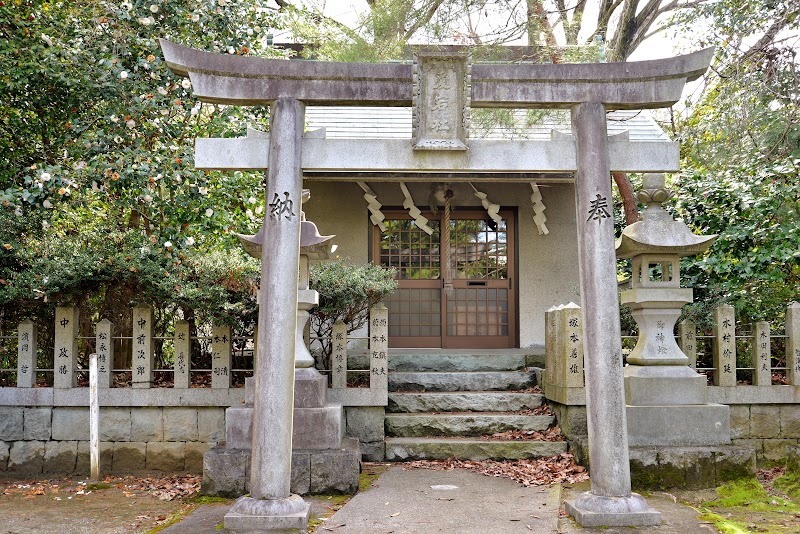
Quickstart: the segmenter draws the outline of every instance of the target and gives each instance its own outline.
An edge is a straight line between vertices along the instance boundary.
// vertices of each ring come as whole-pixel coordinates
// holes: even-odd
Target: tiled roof
[[[411,124],[412,116],[410,107],[307,107],[306,119],[309,130],[325,127],[327,138],[411,138],[412,128]],[[497,110],[500,115],[492,115],[493,110],[472,110],[470,138],[503,139],[523,139],[546,140],[550,138],[552,128],[566,133],[571,130],[568,110]],[[621,110],[608,113],[608,131],[610,135],[628,130],[630,141],[666,141],[670,139],[646,110],[640,111]]]

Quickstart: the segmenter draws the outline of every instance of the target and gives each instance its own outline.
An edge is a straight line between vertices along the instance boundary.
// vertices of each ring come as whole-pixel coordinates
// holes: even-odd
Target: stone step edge
[[[555,418],[555,415],[541,414],[532,414],[513,412],[504,412],[482,411],[478,412],[468,411],[460,411],[456,412],[444,411],[434,411],[430,412],[387,412],[384,418],[416,418],[431,417],[444,418],[448,417],[452,418],[467,417],[473,418],[478,417],[498,418],[509,417],[542,418]]]

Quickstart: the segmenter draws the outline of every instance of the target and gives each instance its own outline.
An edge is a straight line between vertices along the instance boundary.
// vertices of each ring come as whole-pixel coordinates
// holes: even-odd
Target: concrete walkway
[[[563,489],[559,486],[526,488],[508,479],[489,477],[464,470],[442,471],[407,469],[400,465],[394,465],[384,472],[370,489],[355,496],[347,504],[317,527],[316,534],[412,534],[423,533],[494,534],[535,533],[546,534],[564,533],[643,534],[652,532],[662,534],[713,533],[717,530],[697,520],[694,509],[674,502],[668,494],[659,493],[647,496],[649,503],[664,514],[663,526],[644,529],[622,528],[583,529],[568,518],[559,518],[560,501],[585,488]],[[206,505],[199,508],[180,523],[164,530],[168,534],[192,533],[197,534],[226,532],[218,529],[228,506]],[[319,517],[325,510],[324,501],[311,497],[312,517]]]

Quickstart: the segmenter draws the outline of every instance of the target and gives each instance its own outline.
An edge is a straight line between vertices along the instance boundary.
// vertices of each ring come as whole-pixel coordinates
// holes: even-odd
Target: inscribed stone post
[[[76,386],[76,357],[78,349],[79,311],[77,307],[57,307],[55,314],[54,366],[54,377],[53,384],[54,388],[71,388]]]
[[[555,332],[553,314],[555,307],[550,307],[545,313],[545,336],[545,382],[548,384],[553,384],[554,374],[554,370],[556,365],[555,350],[554,344],[555,340]]]
[[[564,333],[562,315],[563,305],[558,305],[553,312],[552,319],[554,323],[554,355],[557,363],[555,367],[553,378],[554,383],[559,387],[563,387],[565,382],[565,376],[566,362],[564,356],[564,349],[566,345],[564,341]]]
[[[133,339],[132,368],[132,388],[147,388],[151,387],[153,354],[152,346],[153,328],[152,309],[147,306],[138,306],[133,308],[133,324],[132,335]]]
[[[696,327],[695,323],[687,319],[680,322],[678,326],[678,342],[682,351],[687,357],[691,368],[696,369],[697,359]]]
[[[785,322],[785,330],[787,338],[786,349],[786,356],[787,378],[789,385],[800,385],[800,303],[794,302],[787,307]]]
[[[563,358],[566,362],[565,377],[564,387],[584,387],[584,365],[583,332],[581,325],[582,319],[581,309],[572,302],[563,308],[561,312],[562,316],[561,321],[564,334],[563,339],[564,350],[563,351]]]
[[[97,356],[98,367],[97,372],[98,388],[110,388],[113,384],[114,349],[113,340],[113,325],[109,319],[103,319],[96,324],[96,339],[95,352]]]
[[[36,376],[37,334],[36,323],[29,318],[19,323],[18,328],[18,352],[17,375],[17,387],[22,387],[29,388],[35,386]]]
[[[736,357],[735,334],[735,318],[733,306],[723,304],[714,309],[714,331],[713,364],[716,369],[714,375],[714,385],[731,387],[736,385]]]
[[[174,331],[174,388],[190,388],[190,325],[188,321],[184,320],[179,320],[175,322]]]
[[[343,321],[339,320],[333,325],[332,334],[332,353],[331,360],[332,382],[332,388],[343,389],[347,387],[347,326]]]
[[[754,326],[752,342],[752,354],[754,371],[753,380],[753,384],[761,386],[767,385],[771,385],[772,381],[771,370],[771,360],[770,323],[765,321],[759,321]]]
[[[375,389],[384,390],[388,389],[388,310],[384,304],[380,303],[370,309],[370,351],[371,355],[370,362],[370,389]]]
[[[231,353],[231,328],[228,326],[222,326],[214,325],[212,328],[212,388],[230,388]]]

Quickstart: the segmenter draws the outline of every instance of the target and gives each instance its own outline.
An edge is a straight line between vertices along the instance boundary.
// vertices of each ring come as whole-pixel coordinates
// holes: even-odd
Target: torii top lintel
[[[410,106],[412,101],[412,65],[389,63],[345,63],[314,61],[290,61],[212,53],[185,47],[161,38],[160,42],[168,66],[175,74],[190,77],[196,97],[205,102],[234,105],[266,105],[280,98],[294,98],[313,105]],[[471,107],[529,108],[567,108],[582,102],[601,102],[608,109],[644,109],[670,106],[679,100],[685,83],[701,76],[707,69],[713,56],[713,47],[667,59],[636,62],[577,64],[474,64],[471,73]]]

